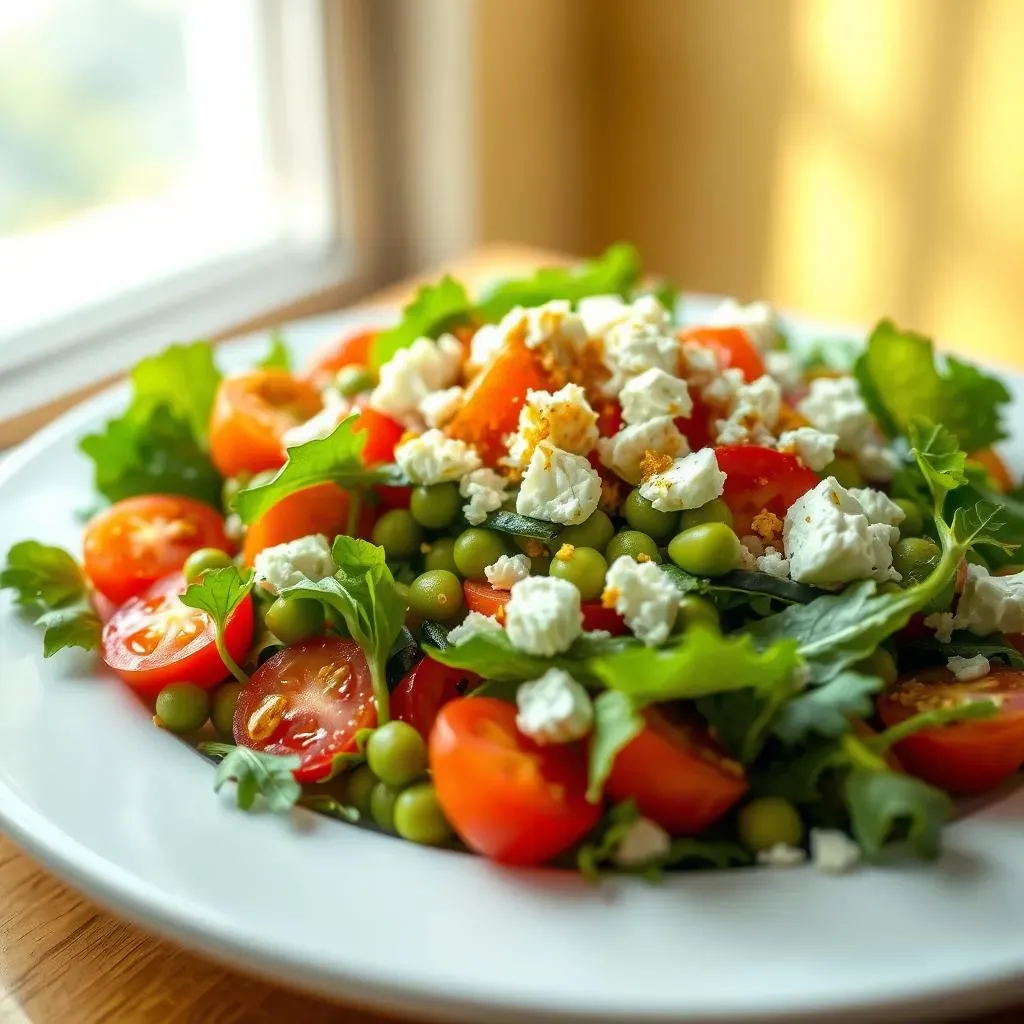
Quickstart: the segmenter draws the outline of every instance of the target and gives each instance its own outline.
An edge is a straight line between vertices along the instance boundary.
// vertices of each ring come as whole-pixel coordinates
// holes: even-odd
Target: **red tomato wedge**
[[[83,543],[85,572],[95,588],[116,604],[144,591],[158,580],[181,568],[189,555],[200,548],[211,547],[230,552],[235,549],[224,533],[223,519],[218,512],[204,503],[182,496],[153,494],[128,498],[118,502],[94,516],[86,527]]]
[[[298,379],[280,369],[262,369],[224,378],[218,388],[210,421],[210,445],[213,462],[222,475],[229,476],[275,469],[283,465],[286,457],[281,438],[286,431],[308,420],[320,410],[322,404],[318,390],[309,383]]]
[[[715,352],[723,368],[735,368],[740,369],[746,381],[750,382],[765,374],[764,362],[758,349],[750,340],[745,330],[739,327],[693,327],[685,329],[679,333],[680,340],[693,342]]]
[[[289,647],[272,656],[258,669],[240,693],[233,724],[235,743],[272,754],[299,754],[301,762],[293,775],[301,783],[320,781],[331,775],[335,756],[356,750],[356,733],[376,726],[377,716],[370,674],[364,654],[354,641],[337,638],[317,638]]]
[[[675,424],[680,432],[686,437],[691,449],[696,451],[711,444],[713,420],[721,417],[703,399],[695,390],[692,395],[692,409],[689,417],[676,417]]]
[[[561,853],[589,832],[601,817],[601,807],[588,803],[584,796],[587,784],[587,754],[583,744],[562,744],[540,747],[517,731],[515,706],[495,698],[477,697],[451,701],[440,710],[429,740],[430,765],[440,805],[457,833],[471,849],[494,860],[511,865],[538,865]]]
[[[354,432],[367,434],[362,456],[363,462],[369,466],[393,461],[395,448],[405,431],[403,425],[365,404],[359,408],[358,417],[352,428]]]
[[[442,707],[450,701],[463,696],[481,681],[480,677],[463,669],[452,668],[425,656],[405,676],[391,694],[391,717],[414,726],[426,740]]]
[[[819,476],[804,466],[796,456],[757,445],[731,445],[716,448],[716,456],[719,467],[727,475],[723,497],[733,514],[735,531],[741,536],[750,533],[752,519],[760,512],[766,509],[783,519],[790,506],[800,497],[819,483]]]
[[[944,667],[936,667],[903,677],[877,701],[879,716],[888,728],[922,711],[964,701],[989,699],[999,702],[999,711],[994,717],[956,723],[919,731],[896,745],[894,750],[907,771],[942,789],[959,794],[977,794],[996,787],[1016,772],[1024,763],[1024,671],[1010,668],[997,668],[979,680],[960,682]]]
[[[463,582],[464,596],[468,609],[489,616],[497,616],[510,599],[510,591],[496,589],[486,582],[468,581]],[[621,616],[612,609],[604,608],[600,601],[584,601],[581,605],[583,616],[583,629],[588,630],[604,630],[615,635],[623,635],[628,631]]]
[[[746,792],[747,784],[742,767],[727,756],[705,732],[692,725],[671,722],[665,715],[654,709],[646,711],[647,727],[618,754],[606,785],[606,793],[616,802],[634,798],[641,812],[674,835],[696,835],[723,816]]]
[[[141,694],[153,696],[168,683],[188,681],[206,689],[220,682],[229,674],[216,649],[214,624],[207,614],[182,604],[178,598],[187,589],[183,574],[176,572],[159,581],[143,594],[129,599],[116,611],[103,628],[101,650],[104,662]],[[247,596],[229,618],[225,628],[225,646],[235,662],[242,660],[252,641],[254,629],[253,601]]]
[[[319,390],[331,385],[340,370],[349,365],[357,364],[370,365],[370,350],[374,340],[380,332],[379,328],[359,329],[321,347],[313,353],[301,376]]]

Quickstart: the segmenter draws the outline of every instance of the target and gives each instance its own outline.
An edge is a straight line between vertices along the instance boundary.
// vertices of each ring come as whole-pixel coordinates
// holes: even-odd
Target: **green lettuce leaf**
[[[279,329],[275,328],[270,331],[269,338],[269,347],[267,352],[256,365],[262,369],[279,369],[290,371],[293,363],[292,355],[284,339],[283,335]]]
[[[606,690],[597,696],[593,702],[595,718],[589,748],[589,759],[587,799],[595,804],[601,800],[604,787],[619,752],[643,730],[645,723],[643,717],[628,696],[616,690]]]
[[[471,320],[475,309],[463,285],[449,275],[445,275],[438,283],[420,286],[413,300],[403,309],[402,317],[398,325],[377,335],[371,351],[372,361],[378,367],[390,361],[398,351],[411,345],[421,337],[436,338],[459,322]]]

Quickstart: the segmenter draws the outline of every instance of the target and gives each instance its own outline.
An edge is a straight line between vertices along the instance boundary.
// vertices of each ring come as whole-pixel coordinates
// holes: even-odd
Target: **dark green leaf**
[[[15,602],[22,606],[50,609],[72,601],[81,601],[88,593],[83,573],[76,559],[64,549],[30,540],[17,543],[10,548],[5,566],[0,572],[0,589],[9,589],[15,592]]]
[[[221,759],[214,778],[214,790],[218,791],[227,781],[233,780],[237,783],[236,796],[237,806],[244,810],[252,809],[257,796],[263,796],[269,809],[274,812],[285,812],[297,803],[303,793],[292,772],[299,767],[301,760],[298,755],[272,755],[245,747],[209,741],[199,745],[200,752],[210,757]]]
[[[543,541],[552,541],[564,528],[559,524],[552,523],[506,510],[499,510],[488,515],[485,526],[490,529],[511,535],[537,539]]]
[[[811,688],[783,705],[775,718],[772,730],[785,744],[795,745],[804,741],[808,736],[815,734],[825,737],[835,737],[849,730],[851,716],[863,719],[871,716],[873,709],[873,695],[882,690],[883,680],[845,669],[823,685]]]
[[[292,369],[292,356],[279,329],[275,328],[270,331],[269,338],[269,348],[267,353],[257,364],[257,368],[268,369],[280,369],[288,371]]]
[[[643,717],[624,693],[608,689],[596,697],[593,703],[595,718],[589,746],[589,762],[587,799],[594,804],[601,800],[605,784],[619,752],[642,731],[645,723]]]
[[[899,644],[900,668],[906,664],[915,665],[945,663],[949,657],[956,656],[970,658],[980,655],[990,659],[999,658],[1012,667],[1024,668],[1024,654],[1008,643],[1004,637],[978,637],[967,631],[958,631],[953,633],[948,643],[939,641],[929,636]]]
[[[372,361],[377,367],[389,362],[400,349],[410,346],[421,337],[435,338],[460,319],[470,320],[473,313],[473,306],[464,287],[447,274],[438,283],[421,286],[412,302],[404,308],[402,318],[398,325],[377,335],[372,348]]]
[[[395,686],[407,675],[420,659],[421,654],[419,645],[407,627],[403,626],[400,631],[388,657],[386,668],[386,677],[389,687]]]
[[[681,592],[702,594],[717,598],[727,595],[741,594],[749,596],[770,598],[787,604],[794,603],[806,604],[825,593],[819,588],[755,571],[733,570],[713,579],[695,576],[671,563],[661,565],[662,570]]]
[[[440,650],[445,650],[452,646],[448,638],[448,632],[452,629],[449,625],[427,620],[421,625],[421,635],[424,642]]]
[[[755,796],[778,796],[798,804],[817,803],[821,798],[820,782],[827,771],[845,763],[845,759],[835,740],[815,740],[795,757],[752,766],[749,772],[751,791]]]
[[[735,842],[719,841],[682,837],[673,839],[668,855],[656,862],[656,866],[661,868],[678,867],[701,867],[721,870],[750,864],[752,860],[751,854]]]
[[[36,620],[35,625],[43,627],[44,658],[48,658],[64,648],[78,647],[87,650],[93,650],[99,645],[102,631],[102,624],[98,616],[88,603],[83,603],[60,607],[45,612]]]
[[[730,755],[742,761],[752,761],[760,751],[772,715],[766,696],[750,689],[711,694],[697,700],[696,707]]]

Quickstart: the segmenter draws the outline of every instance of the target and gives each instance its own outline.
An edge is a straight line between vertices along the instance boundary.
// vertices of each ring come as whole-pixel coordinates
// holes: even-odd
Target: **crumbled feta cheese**
[[[475,611],[470,611],[462,622],[447,633],[447,640],[454,645],[458,645],[478,635],[501,632],[503,627],[495,618]]]
[[[642,867],[665,857],[671,852],[671,840],[668,833],[659,825],[650,819],[641,817],[632,824],[617,844],[612,855],[613,862],[620,867]]]
[[[580,739],[590,733],[594,720],[593,704],[585,688],[566,671],[558,668],[551,668],[536,680],[519,685],[516,695],[517,708],[516,725],[520,732],[541,745],[569,743]]]
[[[528,556],[524,554],[510,555],[502,555],[493,563],[485,567],[485,575],[487,580],[493,588],[500,590],[510,590],[515,583],[528,577],[531,571],[531,562]]]
[[[410,346],[399,350],[392,359],[380,368],[380,381],[369,398],[372,407],[410,426],[420,426],[420,405],[429,394],[456,385],[462,372],[463,348],[454,336],[446,334],[436,341],[421,337]]]
[[[683,340],[681,347],[680,366],[682,374],[692,386],[704,390],[723,374],[720,358],[714,350],[696,342]]]
[[[571,582],[555,577],[531,576],[514,584],[510,592],[510,599],[505,607],[505,626],[508,637],[513,646],[525,653],[545,657],[552,657],[567,650],[582,631],[580,592]]]
[[[953,656],[947,660],[947,667],[957,680],[963,682],[976,680],[985,677],[991,670],[991,665],[987,657],[980,654],[969,658]]]
[[[798,866],[804,863],[807,855],[803,849],[783,843],[777,843],[768,849],[760,851],[757,856],[757,864],[771,868],[788,868]]]
[[[762,555],[756,558],[755,562],[756,568],[760,571],[777,578],[788,578],[790,569],[789,560],[780,552],[772,546],[768,546]]]
[[[522,480],[516,504],[517,511],[521,514],[551,522],[572,525],[581,523],[595,511],[601,498],[601,477],[585,457],[563,451],[543,441],[535,450]]]
[[[640,482],[642,473],[641,464],[647,451],[674,457],[686,455],[690,450],[687,440],[678,429],[672,417],[664,416],[625,427],[611,437],[598,441],[598,452],[602,464],[611,469],[621,478],[634,485]]]
[[[336,568],[327,539],[323,534],[315,534],[263,549],[257,554],[254,562],[255,582],[266,582],[271,590],[275,591],[309,581],[317,582],[335,574]]]
[[[640,484],[640,494],[652,503],[655,509],[665,512],[698,508],[723,494],[726,475],[719,469],[714,449],[705,448],[677,459],[663,472],[653,474]]]
[[[841,830],[815,828],[810,831],[809,842],[812,861],[816,869],[827,874],[841,874],[849,871],[858,864],[861,858],[861,847]]]
[[[795,454],[811,470],[819,472],[826,468],[834,459],[838,435],[821,431],[812,427],[799,427],[794,430],[784,431],[778,439],[778,451]]]
[[[587,333],[580,316],[572,311],[570,302],[563,300],[553,300],[531,308],[515,307],[499,322],[495,334],[500,340],[497,348],[514,339],[519,339],[530,349],[543,349],[552,355],[556,362],[566,365],[573,365],[587,342]],[[474,363],[485,361],[476,359],[478,354],[483,357],[493,356],[495,350],[493,337],[489,333],[477,349],[471,348],[471,356]]]
[[[331,434],[338,425],[349,413],[351,406],[334,388],[325,388],[321,393],[323,408],[308,420],[285,431],[281,439],[285,448],[291,448],[315,440],[323,439]]]
[[[736,368],[728,368],[712,379],[702,390],[702,397],[708,402],[728,409],[732,406],[739,391],[745,384],[745,378],[742,371]]]
[[[1005,576],[991,576],[987,568],[969,563],[967,567],[967,578],[956,609],[953,627],[969,630],[978,635],[987,635],[998,632],[1014,635],[1024,633],[1024,572]]]
[[[777,348],[779,341],[775,312],[769,304],[763,301],[742,305],[734,299],[727,299],[716,308],[704,321],[706,326],[741,328],[755,347],[762,351]]]
[[[950,612],[941,612],[928,615],[924,620],[924,625],[935,631],[936,639],[943,643],[949,643],[952,637],[952,633],[954,629],[954,615]]]
[[[419,408],[420,415],[429,427],[442,427],[457,415],[465,400],[465,389],[458,386],[453,386],[430,394],[421,401]]]
[[[781,390],[777,382],[768,375],[763,375],[750,383],[739,385],[732,396],[727,419],[716,421],[718,433],[717,444],[737,444],[750,443],[766,445],[774,442],[773,430],[777,426],[781,409]],[[705,390],[705,398],[711,389]]]
[[[752,535],[741,536],[740,561],[738,568],[752,572],[757,570],[757,561],[764,553],[764,545],[759,537]]]
[[[604,386],[605,393],[613,396],[619,393],[627,380],[653,368],[659,368],[669,374],[674,374],[678,368],[680,353],[680,344],[670,326],[655,325],[646,320],[632,317],[610,329],[604,340],[604,362],[611,376]]]
[[[487,324],[478,328],[472,338],[467,362],[474,367],[481,368],[489,364],[504,347],[506,340],[505,336],[502,332],[499,324]]]
[[[457,480],[480,467],[480,457],[474,449],[461,440],[449,438],[438,429],[432,429],[399,445],[395,450],[395,461],[410,481],[414,484],[430,485]]]
[[[575,383],[570,383],[553,393],[542,390],[530,390],[520,411],[517,430],[510,439],[508,464],[522,468],[529,464],[538,444],[543,440],[561,450],[584,456],[595,447],[598,439],[597,416],[586,399],[583,389]]]
[[[768,351],[764,357],[766,370],[769,375],[777,381],[784,392],[792,392],[802,388],[806,379],[798,360],[789,352],[782,350]]]
[[[821,377],[810,380],[808,394],[797,406],[799,412],[815,427],[824,432],[837,434],[839,448],[852,453],[856,453],[874,439],[876,426],[860,393],[856,379],[848,376],[839,378]]]
[[[869,488],[851,488],[849,492],[858,502],[861,506],[870,523],[875,524],[879,523],[897,527],[904,521],[906,514],[903,509],[882,492]]]
[[[646,323],[656,327],[668,325],[668,312],[656,297],[651,295],[640,296],[632,303],[627,303],[619,295],[599,295],[582,298],[577,305],[577,312],[583,323],[588,336],[595,339],[603,339],[611,329],[629,320],[639,323]]]
[[[864,444],[854,453],[858,467],[866,480],[875,483],[885,483],[892,480],[895,472],[899,465],[899,458],[891,448],[884,444],[876,442],[869,442]]]
[[[899,529],[883,524],[870,524],[859,502],[831,476],[799,498],[787,512],[784,525],[784,543],[792,578],[800,582],[829,586],[869,577],[881,581],[900,578],[892,566],[892,546],[899,538]]]
[[[462,477],[459,485],[460,495],[468,500],[462,510],[468,522],[472,525],[479,525],[485,521],[489,513],[500,508],[505,500],[509,481],[493,470],[485,467],[474,471]]]
[[[676,417],[689,417],[693,407],[686,382],[666,372],[662,369],[655,367],[630,379],[623,387],[619,395],[623,418],[626,423],[638,423],[665,416]]]
[[[632,632],[647,646],[658,646],[666,641],[675,623],[679,607],[680,595],[678,590],[656,563],[652,561],[638,562],[630,556],[625,555],[616,559],[608,570],[602,600],[606,607],[612,607],[621,615]]]

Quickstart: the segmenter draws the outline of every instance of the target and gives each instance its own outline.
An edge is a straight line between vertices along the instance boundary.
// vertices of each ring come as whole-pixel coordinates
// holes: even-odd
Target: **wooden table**
[[[0,836],[0,1024],[120,1024],[229,1024],[239,1022],[301,1021],[305,1024],[396,1024],[395,1018],[325,1003],[227,969],[163,941],[106,913],[48,874],[6,839]],[[542,259],[550,263],[564,258],[520,248],[490,247],[456,262],[452,271],[473,286],[497,274],[516,273]],[[367,304],[403,301],[413,283],[404,282],[369,298]],[[970,1024],[1014,1024],[1024,1019],[1024,1008],[973,1020]]]

